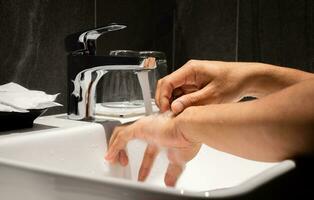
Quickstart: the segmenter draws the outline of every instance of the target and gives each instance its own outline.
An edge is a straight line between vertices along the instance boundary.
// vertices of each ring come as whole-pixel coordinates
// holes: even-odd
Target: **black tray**
[[[35,119],[44,113],[47,109],[32,109],[28,111],[30,112],[25,113],[11,112],[0,112],[0,131],[6,131],[19,129],[26,128],[31,128],[33,127],[33,123]]]

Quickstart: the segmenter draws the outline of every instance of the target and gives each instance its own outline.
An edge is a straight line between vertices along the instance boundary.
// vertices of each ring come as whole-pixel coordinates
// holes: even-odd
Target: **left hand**
[[[145,151],[144,156],[139,172],[138,181],[144,181],[147,177],[152,167],[154,161],[159,151],[159,147],[167,147],[167,155],[169,160],[169,164],[166,172],[164,181],[167,186],[174,186],[178,178],[182,172],[186,163],[194,157],[199,151],[201,144],[197,142],[194,142],[185,137],[184,135],[176,125],[175,118],[169,115],[169,113],[164,113],[145,117],[130,125],[121,126],[115,128],[109,143],[109,149],[105,157],[105,159],[112,163],[119,161],[120,164],[124,166],[128,164],[128,158],[125,149],[128,142],[129,141],[136,138],[144,140],[148,143],[148,145]]]

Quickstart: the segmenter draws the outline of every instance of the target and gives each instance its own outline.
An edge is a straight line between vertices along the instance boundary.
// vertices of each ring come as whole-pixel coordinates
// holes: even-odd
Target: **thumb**
[[[174,114],[177,114],[181,112],[186,108],[190,106],[200,104],[205,98],[206,100],[206,93],[203,89],[195,92],[184,95],[180,97],[173,101],[171,105],[171,109]]]

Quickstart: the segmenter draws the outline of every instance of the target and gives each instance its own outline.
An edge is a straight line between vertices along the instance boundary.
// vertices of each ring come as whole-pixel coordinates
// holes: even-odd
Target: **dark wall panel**
[[[278,65],[287,66],[314,72],[314,65],[313,61],[314,54],[313,50],[314,46],[313,42],[314,32],[314,20],[313,16],[314,10],[314,1],[310,0],[240,0],[239,41],[239,60],[244,61],[256,61],[270,63]]]
[[[224,60],[229,61],[235,60],[236,44],[235,46],[236,38],[236,15],[237,1],[235,0],[179,0],[177,1],[176,22],[176,61],[175,66],[179,67],[190,59]]]
[[[0,25],[1,29],[0,40],[1,47],[0,54],[0,84],[13,81],[32,89],[42,90],[51,93],[61,93],[58,101],[65,105],[65,107],[52,109],[53,112],[65,112],[66,105],[66,53],[64,49],[64,39],[66,35],[79,30],[89,28],[94,25],[94,1],[86,0],[74,1],[52,0],[31,0],[25,1],[11,0],[9,1],[0,1]]]
[[[97,26],[103,26],[113,22],[127,25],[126,29],[106,34],[99,38],[97,43],[98,53],[100,55],[108,54],[110,50],[119,49],[125,49],[141,51],[150,50],[165,52],[168,65],[168,71],[170,72],[172,67],[173,41],[174,0],[117,0],[115,1],[97,1]],[[141,96],[141,90],[136,75],[132,72],[109,72],[99,82],[97,90],[97,98],[98,102],[116,101],[120,101],[129,99],[134,100]]]
[[[110,33],[98,39],[98,53],[103,54],[108,54],[110,50],[117,49],[146,50],[154,50],[166,52],[168,62],[172,64],[172,48],[173,26],[173,16],[174,0],[117,0],[115,1],[97,1],[97,26],[102,26],[114,22],[124,24],[128,26],[127,29],[112,33]]]
[[[35,0],[23,1],[17,0],[5,1],[1,0],[0,5],[0,25],[1,29],[0,40],[0,84],[13,81],[32,89],[44,90],[49,93],[61,93],[59,100],[65,107],[52,110],[56,112],[64,112],[66,107],[66,55],[64,48],[64,38],[68,34],[93,27],[105,25],[112,22],[122,23],[128,25],[128,29],[100,37],[98,44],[99,49],[98,54],[106,54],[113,49],[156,50],[165,51],[170,71],[181,66],[189,59],[201,59],[235,61],[237,54],[240,61],[252,61],[263,62],[292,67],[314,72],[314,29],[314,1],[310,0],[169,0],[118,0],[114,1],[86,0],[71,1],[55,0]],[[239,35],[237,44],[237,8],[239,4]]]

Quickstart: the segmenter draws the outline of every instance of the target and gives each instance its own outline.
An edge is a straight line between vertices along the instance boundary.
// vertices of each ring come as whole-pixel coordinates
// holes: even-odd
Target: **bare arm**
[[[314,152],[314,79],[309,79],[267,96],[261,99],[249,102],[189,107],[175,118],[177,127],[179,127],[179,131],[191,142],[201,142],[217,149],[250,159],[265,161],[278,161],[298,155],[310,154]]]
[[[179,113],[189,106],[206,105],[216,103],[226,103],[237,102],[244,96],[254,96],[260,98],[289,86],[313,77],[313,74],[298,70],[261,63],[231,62],[210,61],[200,60],[191,60],[179,69],[171,74],[158,81],[155,99],[157,104],[162,112],[166,111],[170,109],[175,113]]]
[[[149,143],[145,153],[139,174],[139,180],[145,180],[158,153],[158,146],[167,147],[168,151],[169,165],[165,177],[165,183],[170,186],[174,185],[183,168],[184,164],[196,155],[202,143],[226,152],[250,159],[265,161],[278,161],[298,155],[314,153],[314,79],[313,74],[296,70],[259,63],[240,63],[209,61],[194,61],[187,62],[183,67],[159,81],[156,93],[156,102],[162,112],[171,109],[177,116],[172,115],[168,116],[163,114],[145,117],[131,125],[116,128],[110,141],[106,159],[111,162],[119,161],[123,165],[129,163],[124,149],[128,141],[137,138],[145,140]],[[251,95],[261,98],[255,101],[240,103],[235,103],[240,97]]]

